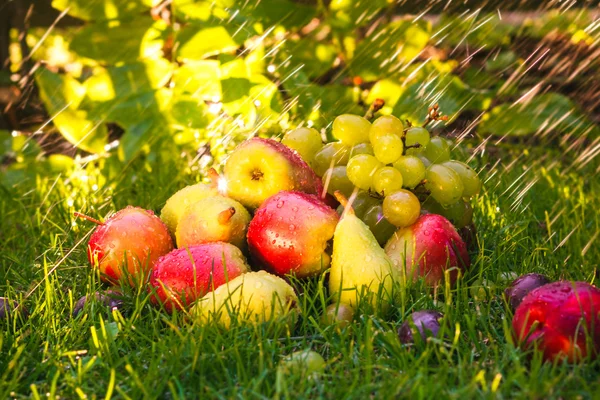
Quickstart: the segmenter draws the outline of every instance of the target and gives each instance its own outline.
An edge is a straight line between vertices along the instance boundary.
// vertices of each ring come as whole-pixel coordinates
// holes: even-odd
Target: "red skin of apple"
[[[411,226],[398,230],[387,243],[385,247],[386,252],[398,268],[404,268],[404,260],[406,260],[406,269],[407,275],[415,280],[423,276],[426,284],[430,286],[436,286],[444,280],[446,270],[450,270],[449,275],[450,283],[454,283],[458,276],[458,271],[470,267],[470,259],[464,242],[450,221],[442,216],[435,214],[427,214],[422,216]]]
[[[585,282],[560,281],[544,285],[530,292],[523,300],[516,310],[512,323],[515,335],[520,343],[525,347],[530,347],[537,343],[538,348],[543,352],[544,359],[550,361],[558,359],[574,362],[586,357],[596,358],[600,350],[600,289]],[[592,348],[588,348],[587,334],[591,335]],[[536,327],[532,326],[537,323]]]
[[[104,281],[117,282],[123,274],[122,268],[125,264],[130,275],[135,276],[141,272],[147,273],[158,258],[170,252],[174,247],[171,237],[166,226],[152,211],[137,207],[128,206],[113,215],[96,228],[90,238],[88,246],[88,258],[92,267],[98,267]]]
[[[154,265],[150,280],[150,286],[156,289],[156,296],[151,296],[151,301],[155,304],[163,304],[168,311],[187,308],[195,301],[225,283],[250,270],[241,252],[236,246],[223,242],[212,242],[175,250],[160,258]]]
[[[298,277],[306,277],[314,275],[329,267],[330,257],[326,252],[327,242],[332,239],[339,217],[336,211],[324,203],[316,196],[304,193],[282,191],[266,200],[256,212],[249,226],[247,235],[250,252],[254,259],[271,271],[279,275],[293,274]]]

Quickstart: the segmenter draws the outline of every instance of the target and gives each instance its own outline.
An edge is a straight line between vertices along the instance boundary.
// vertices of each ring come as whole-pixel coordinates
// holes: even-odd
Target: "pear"
[[[176,230],[176,241],[178,248],[182,248],[212,242],[225,242],[233,244],[242,250],[246,250],[246,234],[251,217],[247,210],[238,202],[230,198],[222,196],[211,196],[200,200],[188,206],[182,215]]]
[[[178,223],[182,215],[189,205],[208,197],[218,195],[219,193],[214,179],[212,184],[207,184],[201,183],[188,186],[178,191],[169,198],[162,209],[160,217],[167,227],[171,235],[175,237]]]
[[[392,290],[395,282],[399,281],[399,274],[390,259],[379,245],[375,237],[366,224],[357,217],[346,199],[338,191],[335,196],[346,209],[336,227],[333,242],[333,251],[329,279],[329,289],[335,301],[339,301],[354,307],[358,302],[360,296],[366,296],[372,305],[384,309],[392,297]]]
[[[243,323],[256,324],[288,317],[292,326],[295,322],[298,311],[298,299],[293,289],[286,281],[281,278],[263,271],[251,272],[239,276],[209,293],[199,300],[190,312],[200,324],[214,322],[227,328],[231,326],[233,319]]]

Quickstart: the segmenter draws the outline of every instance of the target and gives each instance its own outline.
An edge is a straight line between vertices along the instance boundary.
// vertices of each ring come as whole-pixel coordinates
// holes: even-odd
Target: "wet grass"
[[[273,336],[273,327],[234,326],[231,330],[187,324],[181,315],[169,315],[151,306],[145,291],[128,289],[122,311],[110,312],[98,303],[90,302],[80,317],[70,317],[77,298],[95,291],[103,285],[87,264],[85,249],[91,224],[73,217],[75,209],[98,217],[130,204],[159,211],[170,194],[195,178],[181,175],[178,164],[165,162],[151,172],[134,163],[110,185],[98,180],[98,171],[88,166],[85,179],[40,179],[10,188],[0,187],[0,294],[18,300],[28,309],[31,317],[0,322],[0,397],[137,398],[389,398],[598,398],[600,361],[579,365],[543,364],[539,354],[515,349],[510,334],[511,314],[499,295],[506,284],[501,273],[539,272],[553,279],[585,280],[594,284],[600,255],[600,219],[597,209],[600,199],[600,183],[591,167],[578,171],[546,149],[497,152],[494,159],[476,157],[486,181],[483,194],[474,201],[480,249],[472,253],[472,267],[456,287],[435,297],[416,286],[405,290],[403,298],[384,315],[374,316],[359,311],[352,326],[342,331],[319,324],[319,316],[326,303],[318,280],[304,282],[300,302],[303,314],[291,333]],[[395,331],[411,311],[430,307],[443,311],[445,340],[432,340],[425,345],[409,348],[399,343]],[[307,347],[321,353],[328,363],[325,373],[317,376],[276,374],[281,357]],[[92,185],[100,183],[101,189],[94,191]]]

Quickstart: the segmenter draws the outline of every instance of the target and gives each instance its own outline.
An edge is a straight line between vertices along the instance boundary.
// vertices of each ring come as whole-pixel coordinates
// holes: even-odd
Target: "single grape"
[[[460,177],[462,181],[464,186],[463,197],[471,197],[479,193],[482,185],[481,181],[476,172],[466,164],[455,160],[450,160],[441,164],[455,171]]]
[[[472,222],[473,214],[473,209],[470,203],[462,199],[452,205],[445,207],[441,205],[430,196],[425,201],[422,205],[423,209],[430,213],[442,215],[446,218],[458,229],[460,229],[468,225]]]
[[[373,177],[373,187],[377,193],[385,196],[386,195],[394,192],[401,189],[403,184],[403,176],[396,168],[386,166],[381,168],[376,171]]]
[[[430,135],[426,128],[420,127],[412,127],[407,130],[406,134],[405,141],[406,146],[413,146],[419,144],[421,148],[425,148],[430,141]]]
[[[356,216],[361,219],[362,219],[367,210],[376,205],[380,203],[380,201],[369,193],[367,191],[359,190],[357,194],[352,203],[352,207]],[[337,209],[338,215],[342,213],[345,208],[341,205]]]
[[[351,182],[360,189],[367,190],[371,188],[374,174],[382,165],[375,157],[367,154],[361,154],[351,158],[348,163],[347,168],[347,175]]]
[[[403,186],[411,189],[418,185],[425,177],[426,168],[422,161],[418,157],[414,156],[401,156],[397,161],[393,163],[394,168],[398,170],[401,174],[403,179]]]
[[[450,149],[448,143],[443,138],[437,137],[432,137],[429,143],[426,147],[424,151],[424,155],[433,163],[441,163],[450,160]]]
[[[313,167],[318,176],[323,176],[326,170],[333,166],[345,166],[348,162],[350,149],[340,142],[332,142],[324,145],[314,156],[314,165]]]
[[[388,164],[392,163],[402,156],[403,150],[403,144],[401,139],[398,135],[392,134],[380,134],[377,139],[373,144],[374,154],[376,158],[384,164]]]
[[[350,157],[360,154],[367,154],[374,155],[373,146],[369,143],[361,143],[352,147],[351,151],[350,152]]]
[[[453,204],[460,200],[463,194],[464,187],[460,178],[456,172],[449,168],[439,164],[433,164],[426,170],[426,181],[425,188],[430,191],[432,198],[443,206],[448,206]]]
[[[404,127],[402,122],[397,118],[391,115],[383,116],[376,119],[371,126],[369,134],[369,137],[371,144],[375,145],[379,136],[382,135],[394,134],[400,137],[402,136]]]
[[[353,146],[360,143],[364,143],[369,141],[369,132],[371,127],[371,123],[361,116],[349,114],[344,114],[335,118],[332,128],[332,135],[344,144],[348,146]]]
[[[296,151],[309,165],[313,165],[315,155],[323,146],[323,145],[320,133],[316,129],[303,127],[302,128],[298,128],[286,133],[281,142],[288,147]]]
[[[416,156],[422,161],[422,162],[427,169],[432,163],[429,159],[422,154]]]
[[[327,192],[332,195],[338,190],[348,198],[351,194],[354,189],[354,186],[347,176],[346,166],[335,166],[337,167],[330,168],[325,172],[322,178],[324,186],[326,185]]]
[[[385,218],[383,214],[383,208],[381,204],[378,204],[368,209],[363,218],[363,222],[367,225],[373,234],[380,245],[384,245],[388,240],[392,236],[396,230],[396,227],[389,222]]]
[[[383,214],[388,221],[397,227],[402,228],[414,224],[420,215],[421,207],[419,200],[413,193],[407,190],[401,189],[385,197],[383,203]]]

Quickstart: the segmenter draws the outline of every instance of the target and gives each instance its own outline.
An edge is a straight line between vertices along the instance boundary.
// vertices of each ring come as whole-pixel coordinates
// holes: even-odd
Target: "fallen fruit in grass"
[[[336,303],[328,305],[326,309],[321,318],[322,324],[327,326],[330,325],[336,325],[340,329],[344,329],[352,323],[354,316],[354,309],[350,305],[343,303]]]
[[[93,220],[99,225],[91,236],[88,245],[88,258],[92,267],[99,269],[104,280],[111,281],[118,281],[126,270],[129,275],[129,282],[133,284],[135,278],[147,273],[158,258],[170,252],[173,248],[173,242],[165,224],[151,211],[136,207],[129,206],[114,214],[103,223]]]
[[[14,300],[10,300],[4,297],[0,297],[0,321],[8,318],[14,315],[19,314],[23,316],[28,316],[28,311],[22,306],[20,306],[18,302]]]
[[[451,284],[457,279],[459,270],[467,268],[470,264],[469,256],[464,242],[450,222],[445,218],[436,214],[427,214],[421,216],[414,225],[399,230],[390,238],[385,247],[386,252],[398,270],[406,268],[406,275],[415,280],[422,277],[428,285],[433,286],[438,285],[444,278],[445,272],[448,271]]]
[[[325,370],[326,364],[322,356],[317,352],[310,350],[302,350],[291,354],[282,359],[279,365],[279,369],[282,373],[306,376],[314,374],[321,373]]]
[[[532,348],[535,344],[543,354],[544,359],[550,361],[561,359],[571,362],[579,361],[588,357],[595,359],[600,351],[600,289],[585,282],[560,281],[544,285],[535,289],[528,294],[517,308],[512,323],[513,329],[519,343],[526,348]]]
[[[329,290],[334,299],[352,306],[356,306],[360,296],[365,296],[371,304],[385,307],[392,297],[393,283],[398,281],[398,270],[393,266],[392,262],[379,245],[375,237],[366,224],[357,217],[345,198],[340,193],[336,193],[336,197],[346,209],[336,227],[334,235],[332,260],[329,276]]]
[[[293,274],[298,277],[306,277],[318,274],[330,266],[330,257],[327,253],[328,244],[332,238],[338,219],[338,215],[335,210],[325,204],[316,196],[304,193],[283,191],[273,196],[263,203],[261,207],[257,209],[248,229],[248,244],[250,253],[254,259],[271,271],[279,275]]]
[[[304,192],[321,196],[322,190],[321,180],[301,157],[288,147],[272,139],[253,138],[243,142],[236,147],[225,163],[224,172],[224,181],[227,187],[227,195],[252,209],[257,208],[268,198],[283,190]]]
[[[123,296],[121,292],[117,290],[110,289],[104,292],[95,292],[94,295],[95,300],[105,306],[111,311],[116,309],[120,309],[123,305]],[[88,301],[88,296],[82,296],[77,302],[74,307],[72,312],[73,318],[80,314],[83,310],[85,306]]]
[[[443,314],[437,311],[429,310],[413,312],[401,326],[398,331],[400,341],[404,344],[415,343],[415,335],[419,335],[424,342],[429,337],[437,337],[440,329],[440,321],[443,317]]]
[[[284,318],[290,326],[294,324],[298,313],[298,299],[293,289],[286,281],[279,277],[263,271],[245,273],[222,285],[199,300],[191,309],[191,313],[198,322],[202,324],[214,322],[227,328],[231,327],[232,321],[237,321],[242,323],[257,324]]]
[[[199,183],[185,187],[174,194],[167,200],[163,208],[162,207],[160,218],[165,223],[173,237],[175,237],[178,223],[182,215],[189,205],[205,198],[218,195],[218,191],[215,185]]]
[[[149,283],[156,291],[156,295],[150,298],[153,303],[160,303],[168,310],[188,308],[193,302],[227,282],[233,280],[242,274],[249,272],[250,270],[245,258],[239,248],[231,244],[222,242],[214,242],[177,249],[159,259],[154,265]]]
[[[540,274],[531,273],[522,276],[513,281],[508,288],[505,289],[504,295],[507,301],[513,310],[517,310],[516,309],[525,297],[525,296],[538,287],[543,286],[551,282],[549,278]]]
[[[189,205],[182,215],[176,231],[176,237],[177,247],[182,248],[212,242],[228,242],[243,250],[246,250],[246,233],[251,217],[247,210],[238,201],[222,196],[207,197]]]

